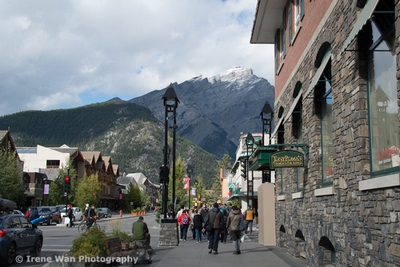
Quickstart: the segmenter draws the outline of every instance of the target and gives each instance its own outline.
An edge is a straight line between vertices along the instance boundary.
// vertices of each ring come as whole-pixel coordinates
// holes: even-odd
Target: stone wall
[[[285,194],[276,201],[276,227],[277,245],[286,248],[291,255],[298,257],[305,257],[308,266],[328,266],[333,258],[336,266],[400,266],[400,188],[396,187],[363,191],[359,191],[359,181],[369,179],[369,154],[368,109],[365,58],[360,51],[346,51],[342,53],[343,42],[352,30],[356,14],[360,9],[356,7],[357,1],[338,1],[333,11],[324,24],[318,36],[311,46],[292,79],[284,89],[285,93],[275,102],[276,115],[281,105],[287,111],[293,103],[293,93],[296,83],[301,82],[304,94],[316,72],[315,59],[323,43],[330,43],[332,48],[331,57],[333,104],[333,133],[335,173],[331,193],[319,194],[315,192],[322,188],[321,135],[321,125],[319,116],[315,112],[314,90],[302,100],[303,142],[309,145],[309,159],[305,170],[303,196],[294,198],[292,193],[297,193],[296,174],[294,169],[284,169],[284,180]],[[400,64],[399,57],[400,23],[398,18],[396,22],[398,97],[398,102],[400,107]],[[285,144],[297,143],[292,134],[292,123],[290,119],[285,122]],[[358,50],[357,37],[348,48],[348,50]],[[279,195],[281,191],[281,184],[277,176],[275,194]],[[396,19],[400,16],[399,1],[396,0]],[[275,118],[275,125],[280,119]]]

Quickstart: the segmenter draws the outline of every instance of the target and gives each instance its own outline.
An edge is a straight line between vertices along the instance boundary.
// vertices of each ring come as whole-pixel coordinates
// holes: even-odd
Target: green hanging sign
[[[279,151],[271,154],[270,159],[270,165],[271,169],[278,168],[287,168],[300,167],[304,167],[304,154],[298,151],[290,150],[282,150],[284,151]]]

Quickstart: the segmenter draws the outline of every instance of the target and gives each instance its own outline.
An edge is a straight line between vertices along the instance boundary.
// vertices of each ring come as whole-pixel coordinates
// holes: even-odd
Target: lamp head
[[[176,109],[178,107],[179,99],[178,99],[172,83],[168,86],[168,87],[163,97],[164,102],[164,106],[166,105],[168,101],[174,101],[174,105]]]

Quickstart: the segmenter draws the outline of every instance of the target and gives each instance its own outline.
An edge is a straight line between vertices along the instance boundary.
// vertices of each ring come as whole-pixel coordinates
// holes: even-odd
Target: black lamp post
[[[265,133],[266,131],[265,126],[269,126],[268,131],[269,145],[271,145],[272,124],[274,113],[267,99],[265,103],[263,108],[260,114],[262,122],[262,141],[261,145],[264,145],[264,139]],[[264,170],[262,173],[262,183],[269,182],[271,182],[271,171],[269,170]]]
[[[274,115],[273,110],[270,105],[268,101],[268,99],[265,103],[263,108],[260,114],[262,122],[262,141],[261,145],[264,145],[264,135],[266,131],[265,126],[269,126],[268,130],[269,138],[269,144],[271,144],[272,123],[273,117]]]
[[[246,138],[246,143],[247,153],[246,157],[247,165],[247,203],[249,203],[249,188],[251,193],[252,199],[252,203],[254,198],[253,181],[253,174],[252,172],[252,176],[250,181],[249,168],[250,167],[249,160],[250,156],[249,151],[250,145],[253,153],[254,138],[250,132],[249,132]]]
[[[173,192],[172,199],[175,200],[175,167],[176,135],[175,137],[177,127],[176,122],[176,109],[178,106],[179,101],[175,92],[174,88],[172,84],[170,84],[165,93],[163,97],[163,103],[165,107],[165,143],[164,148],[168,148],[168,138],[169,118],[168,114],[172,112],[173,114],[173,127],[172,125],[173,131],[173,172],[172,176],[173,186]],[[169,173],[168,158],[167,149],[164,149],[164,163],[160,171],[160,183],[162,178],[164,178],[163,181],[164,190],[163,199],[163,209],[164,219],[168,218],[167,217],[167,210],[169,177]],[[172,214],[175,216],[175,206]]]
[[[191,165],[189,163],[187,166],[187,171],[186,169],[189,179],[188,195],[188,208],[190,211],[190,192],[191,194],[190,189],[191,191],[190,187],[190,183],[191,175],[193,173],[193,169]]]

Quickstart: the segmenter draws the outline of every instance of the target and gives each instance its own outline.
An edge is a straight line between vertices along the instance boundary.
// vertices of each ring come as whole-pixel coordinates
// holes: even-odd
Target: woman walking
[[[201,236],[202,236],[203,223],[203,219],[201,214],[201,210],[198,210],[197,214],[195,214],[193,218],[193,222],[195,234],[196,239],[197,243],[200,243],[202,240]]]
[[[237,206],[233,205],[232,208],[231,212],[229,213],[226,226],[230,233],[231,239],[233,242],[234,247],[234,251],[233,254],[239,254],[241,253],[240,248],[240,242],[241,232],[239,229],[240,219],[241,221],[242,217],[240,210]]]

